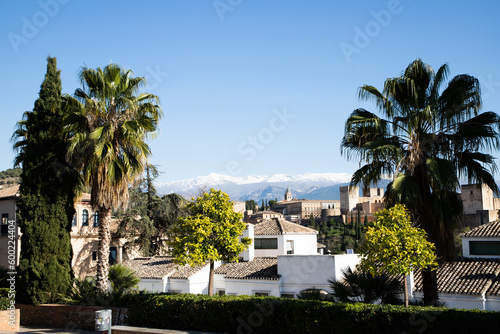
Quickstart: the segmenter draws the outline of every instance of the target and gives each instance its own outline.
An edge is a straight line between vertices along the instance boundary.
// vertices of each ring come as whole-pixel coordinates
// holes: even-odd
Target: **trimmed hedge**
[[[0,288],[0,311],[5,310],[10,306],[10,299],[8,298],[8,294],[10,290],[9,288]]]
[[[485,333],[498,331],[500,320],[500,313],[474,310],[465,310],[411,306],[407,308],[403,306],[360,304],[348,304],[306,300],[282,299],[273,297],[225,296],[214,296],[182,294],[175,295],[161,294],[142,294],[129,296],[127,301],[129,325],[134,326],[168,329],[207,331],[225,333],[360,333],[446,333],[450,332],[463,333],[477,333],[478,328]]]

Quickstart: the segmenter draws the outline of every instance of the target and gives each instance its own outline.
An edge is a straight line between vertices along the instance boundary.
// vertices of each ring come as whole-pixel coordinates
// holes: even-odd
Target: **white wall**
[[[254,253],[255,257],[276,257],[280,255],[286,254],[283,235],[266,236],[262,236],[258,235],[260,236],[255,236],[255,238],[270,239],[276,238],[277,240],[277,244],[278,248],[276,249],[254,249]]]
[[[446,303],[445,307],[449,308],[468,309],[475,309],[484,310],[485,305],[482,296],[478,295],[453,294],[439,293],[439,301]],[[413,297],[417,299],[423,299],[423,292],[414,292]]]
[[[499,256],[489,255],[470,255],[470,252],[469,241],[500,241],[500,238],[480,238],[476,237],[472,238],[464,237],[462,239],[462,247],[463,257],[484,258],[499,258]]]
[[[283,234],[285,235],[265,236],[256,236],[256,238],[268,239],[277,238],[278,249],[255,249],[254,251],[255,257],[276,257],[280,255],[287,255],[286,245],[286,241],[291,240],[293,241],[294,249],[294,255],[318,255],[317,246],[317,234],[311,234],[310,235],[304,234]]]
[[[271,296],[280,297],[280,280],[258,280],[236,279],[226,279],[225,286],[225,294],[247,295],[251,296],[258,292],[267,292]]]
[[[493,311],[500,312],[500,296],[486,296],[487,300],[486,301],[486,310],[489,311]]]
[[[292,293],[296,294],[305,289],[313,288],[323,289],[329,292],[330,288],[330,283],[328,283],[328,279],[336,280],[341,278],[341,270],[347,267],[354,269],[356,265],[360,260],[356,253],[351,255],[288,255],[278,256],[278,272],[281,276],[281,293]]]
[[[242,237],[248,237],[252,239],[252,243],[246,251],[242,252],[239,256],[243,258],[245,262],[246,261],[250,261],[254,259],[255,255],[253,237],[254,239],[254,225],[252,224],[247,224],[247,228],[243,231]],[[239,239],[241,240],[241,236]]]
[[[307,235],[298,235],[284,234],[284,244],[285,252],[282,254],[286,254],[286,240],[294,240],[294,255],[314,255],[318,254],[317,249],[317,234]]]
[[[204,268],[189,277],[187,281],[189,281],[189,293],[196,294],[208,294],[209,269],[209,265],[206,265]]]
[[[141,280],[138,285],[140,291],[141,290],[145,290],[149,292],[161,293],[162,292],[168,292],[167,287],[166,278],[165,280],[159,279],[141,279]]]

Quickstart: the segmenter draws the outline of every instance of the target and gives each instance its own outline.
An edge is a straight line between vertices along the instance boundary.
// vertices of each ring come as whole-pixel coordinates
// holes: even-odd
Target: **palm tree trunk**
[[[213,296],[213,290],[214,272],[214,264],[213,260],[210,260],[210,264],[209,279],[208,294],[209,296]]]
[[[109,252],[111,238],[110,229],[111,211],[110,209],[102,207],[98,209],[100,220],[99,222],[98,233],[99,238],[98,247],[97,275],[96,280],[97,289],[103,292],[107,291],[108,287],[109,261]]]

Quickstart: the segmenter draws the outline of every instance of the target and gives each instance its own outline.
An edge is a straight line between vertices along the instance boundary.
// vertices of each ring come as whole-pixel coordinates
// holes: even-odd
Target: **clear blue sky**
[[[478,77],[482,84],[484,110],[500,111],[500,27],[498,20],[500,3],[496,1],[329,1],[325,0],[289,1],[240,0],[124,1],[87,1],[63,0],[19,1],[8,0],[0,2],[0,74],[0,144],[0,170],[11,168],[14,156],[9,139],[24,111],[32,109],[46,70],[46,56],[55,56],[62,71],[63,92],[72,94],[79,85],[77,74],[82,66],[97,68],[115,62],[149,80],[147,90],[159,96],[164,113],[157,138],[150,142],[153,152],[152,163],[158,165],[163,173],[159,180],[164,182],[220,172],[236,175],[302,174],[308,172],[354,172],[358,163],[348,162],[340,154],[340,143],[346,118],[357,106],[373,110],[373,105],[357,100],[357,89],[363,84],[371,84],[381,89],[386,78],[397,76],[413,60],[421,58],[436,69],[447,61],[452,76],[465,73]]]

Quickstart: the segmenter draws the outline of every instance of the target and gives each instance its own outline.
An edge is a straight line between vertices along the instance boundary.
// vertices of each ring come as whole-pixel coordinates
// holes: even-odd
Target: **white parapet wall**
[[[360,259],[358,254],[345,254],[341,255],[288,255],[278,256],[278,274],[281,275],[281,293],[297,295],[301,291],[305,289],[312,288],[322,289],[328,291],[330,290],[330,284],[328,279],[337,280],[342,278],[341,271],[349,267],[354,270]]]

